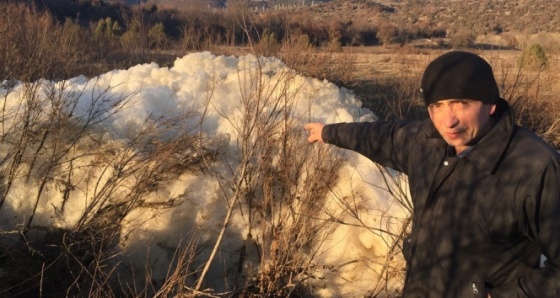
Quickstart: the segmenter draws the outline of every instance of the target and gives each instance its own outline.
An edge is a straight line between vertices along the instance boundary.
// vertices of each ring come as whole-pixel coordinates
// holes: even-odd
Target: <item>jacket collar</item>
[[[512,111],[509,107],[503,113],[494,126],[488,133],[465,158],[476,165],[480,169],[490,175],[494,173],[497,167],[509,145],[512,136],[514,131],[514,116]]]
[[[476,144],[475,148],[464,158],[475,165],[479,169],[489,175],[493,174],[508,146],[514,131],[515,121],[513,112],[505,100],[501,99],[501,104],[503,111],[497,111],[498,120],[494,126],[480,142]],[[446,143],[437,131],[429,119],[425,123],[425,128],[424,132],[420,134],[419,142],[426,145],[441,147],[447,147]]]

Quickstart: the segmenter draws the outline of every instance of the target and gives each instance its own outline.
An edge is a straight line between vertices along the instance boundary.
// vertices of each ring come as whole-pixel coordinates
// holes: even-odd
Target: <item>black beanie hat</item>
[[[498,88],[491,67],[484,59],[477,55],[472,53],[459,51],[453,51],[444,54],[432,61],[427,67],[423,75],[421,83],[421,92],[427,106],[438,101],[448,99],[468,99],[480,101],[491,104],[497,103],[500,97]]]

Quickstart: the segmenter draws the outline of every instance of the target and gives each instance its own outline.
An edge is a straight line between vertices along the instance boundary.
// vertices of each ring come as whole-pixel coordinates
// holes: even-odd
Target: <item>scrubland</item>
[[[398,34],[381,26],[363,31],[361,37],[376,36],[376,45],[353,45],[344,43],[345,27],[333,26],[321,42],[303,26],[262,30],[252,13],[241,6],[217,23],[238,28],[218,35],[201,21],[183,26],[177,39],[170,38],[155,20],[154,6],[124,14],[122,23],[105,18],[85,25],[74,19],[57,20],[52,14],[13,1],[0,2],[0,84],[2,97],[0,119],[0,212],[13,215],[9,206],[28,204],[26,216],[14,215],[19,221],[3,218],[0,227],[0,297],[172,297],[206,296],[211,297],[296,297],[319,296],[318,282],[326,276],[338,274],[344,267],[359,261],[326,266],[318,263],[321,247],[339,226],[356,226],[364,230],[363,237],[379,245],[379,255],[365,256],[363,266],[371,268],[371,285],[361,296],[398,296],[403,280],[404,263],[399,248],[410,226],[410,203],[407,196],[406,177],[389,169],[377,167],[380,184],[376,186],[401,212],[397,217],[382,208],[364,213],[375,215],[379,225],[374,228],[364,219],[363,206],[351,204],[362,199],[358,190],[351,189],[353,196],[337,198],[345,215],[319,213],[331,197],[337,197],[335,186],[341,180],[339,168],[343,159],[331,148],[306,146],[302,124],[293,118],[294,84],[300,75],[328,81],[348,90],[380,119],[419,119],[427,116],[418,91],[423,68],[438,55],[451,49],[474,51],[488,60],[495,70],[502,96],[514,106],[520,124],[529,127],[559,149],[560,53],[547,46],[559,33],[489,34],[420,37],[407,42],[379,33]],[[130,131],[126,142],[112,142],[104,122],[127,108],[138,89],[110,96],[119,85],[94,80],[98,75],[155,61],[165,68],[185,54],[204,51],[229,56],[277,57],[293,71],[276,78],[276,84],[264,79],[267,70],[257,58],[257,71],[244,73],[239,83],[247,88],[240,96],[240,120],[235,126],[237,155],[226,154],[221,139],[205,135],[201,128],[205,114],[175,114],[171,117],[148,117],[139,130]],[[125,234],[131,234],[142,225],[129,219],[132,214],[150,213],[154,218],[181,205],[189,195],[159,195],[162,189],[188,175],[211,177],[219,189],[225,212],[211,240],[200,238],[202,231],[195,228],[184,233],[176,246],[167,248],[173,256],[162,282],[153,282],[154,269],[148,266],[133,268],[123,266]],[[224,276],[225,291],[205,287],[211,266],[220,252],[232,220],[241,213],[252,233],[246,234],[237,257],[238,276]],[[85,95],[68,85],[86,79],[95,82],[86,105],[80,100]],[[82,212],[70,219],[63,216],[68,204],[80,204]],[[48,206],[59,224],[51,226],[39,211]],[[254,267],[245,266],[247,252],[252,247],[258,251]],[[212,110],[212,84],[208,87],[206,111]],[[233,115],[223,114],[223,119],[234,124]],[[29,185],[30,192],[21,195],[22,185]],[[143,282],[132,285],[123,276]],[[202,254],[202,242],[212,248]],[[83,202],[76,198],[85,193]]]

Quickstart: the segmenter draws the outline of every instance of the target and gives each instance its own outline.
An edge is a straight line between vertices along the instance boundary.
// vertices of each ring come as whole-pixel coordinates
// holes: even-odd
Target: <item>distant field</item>
[[[340,61],[348,61],[353,64],[354,68],[353,76],[355,81],[374,80],[380,80],[393,77],[405,75],[416,76],[418,79],[418,84],[424,69],[428,63],[439,55],[450,50],[419,49],[412,51],[403,50],[398,48],[368,47],[357,47],[355,48],[344,48],[344,52],[331,55],[340,55]],[[505,79],[511,83],[520,71],[517,65],[517,61],[523,52],[517,50],[466,50],[477,53],[489,61],[493,68],[498,81]],[[556,71],[560,68],[560,54],[548,54],[549,66],[539,74],[535,71],[527,71],[523,70],[520,74],[529,76],[539,80],[540,96],[553,99],[560,103],[560,72]]]

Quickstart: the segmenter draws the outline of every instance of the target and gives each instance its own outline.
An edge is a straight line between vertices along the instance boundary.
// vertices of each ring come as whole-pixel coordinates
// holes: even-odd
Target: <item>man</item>
[[[328,143],[358,152],[376,162],[407,174],[414,208],[411,234],[403,241],[403,253],[407,262],[407,270],[402,297],[560,297],[560,155],[535,134],[515,125],[514,115],[507,102],[499,96],[498,88],[490,66],[484,59],[472,53],[453,51],[438,57],[427,66],[421,82],[421,91],[431,119],[423,121],[402,121],[362,123],[343,123],[327,125],[311,123],[304,126],[309,132],[308,141]],[[541,267],[541,254],[548,260]]]

